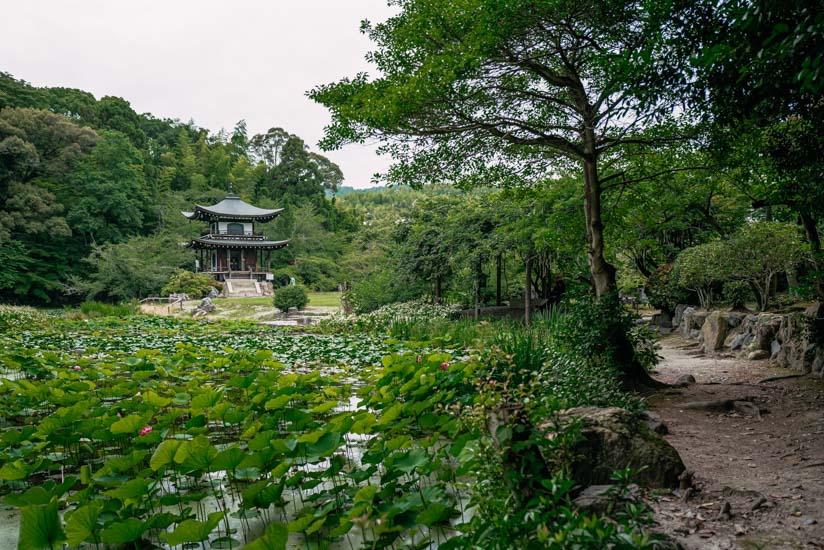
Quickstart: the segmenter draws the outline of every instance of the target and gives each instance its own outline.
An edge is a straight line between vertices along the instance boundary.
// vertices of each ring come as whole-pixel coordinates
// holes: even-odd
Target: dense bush
[[[673,314],[677,305],[686,302],[689,297],[688,292],[673,282],[671,274],[674,265],[670,263],[662,266],[650,275],[647,281],[646,290],[650,305],[663,311]]]
[[[675,262],[670,277],[671,282],[681,287],[694,292],[698,295],[700,306],[706,309],[712,306],[714,295],[714,288],[730,277],[728,260],[727,262],[728,245],[720,241],[715,241],[689,248],[681,252]]]
[[[708,243],[686,249],[676,259],[672,274],[674,283],[697,293],[702,307],[709,308],[713,302],[713,292],[716,287],[729,281],[738,281],[754,289],[760,311],[767,310],[775,278],[779,273],[791,271],[807,257],[799,229],[791,224],[775,222],[752,222],[739,229],[728,240]]]
[[[731,238],[728,245],[726,258],[728,265],[727,270],[732,280],[739,280],[748,284],[754,289],[760,310],[765,311],[768,307],[775,277],[780,273],[785,273],[794,269],[806,256],[805,248],[799,228],[795,225],[776,222],[755,222],[747,225],[738,230]]]
[[[408,301],[418,298],[426,293],[426,288],[421,285],[410,284],[406,282],[399,281],[396,274],[390,271],[380,271],[354,283],[351,289],[346,294],[347,301],[354,313],[361,314],[369,313],[389,304]]]
[[[209,293],[212,287],[220,287],[221,284],[209,275],[201,273],[196,273],[186,270],[180,269],[175,272],[161,291],[162,295],[167,296],[171,294],[187,294],[190,298],[195,299],[201,298]]]
[[[339,282],[337,278],[340,274],[340,270],[335,262],[326,258],[318,257],[304,257],[299,259],[294,269],[300,279],[304,285],[313,290],[325,292],[337,290]]]
[[[33,329],[45,326],[49,324],[49,319],[47,315],[32,307],[0,305],[0,331],[12,331],[24,329]]]
[[[746,306],[746,302],[751,299],[753,295],[752,290],[746,282],[740,281],[728,281],[724,284],[722,293],[725,301],[731,309],[744,309]]]
[[[293,307],[301,310],[309,301],[308,294],[305,288],[299,285],[287,285],[276,290],[273,297],[273,305],[281,311],[286,312]]]

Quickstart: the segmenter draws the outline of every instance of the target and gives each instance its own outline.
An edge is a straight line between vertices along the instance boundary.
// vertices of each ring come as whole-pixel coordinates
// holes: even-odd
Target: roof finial
[[[229,181],[228,184],[228,191],[229,193],[233,193],[233,185],[231,181]]]

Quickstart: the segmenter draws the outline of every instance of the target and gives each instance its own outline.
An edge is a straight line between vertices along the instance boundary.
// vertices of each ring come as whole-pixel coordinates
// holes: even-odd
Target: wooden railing
[[[201,234],[201,237],[212,238],[227,238],[250,239],[265,239],[265,235],[261,232],[257,231],[231,232],[225,230],[214,232],[212,231]]]

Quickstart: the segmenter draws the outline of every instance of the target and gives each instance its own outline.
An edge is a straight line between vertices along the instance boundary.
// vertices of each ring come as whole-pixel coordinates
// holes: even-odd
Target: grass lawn
[[[340,307],[342,293],[338,292],[309,292],[309,306]]]
[[[243,298],[218,298],[214,300],[215,304],[219,307],[223,305],[269,306],[272,306],[272,297],[245,297]],[[340,307],[341,292],[309,292],[309,306]]]

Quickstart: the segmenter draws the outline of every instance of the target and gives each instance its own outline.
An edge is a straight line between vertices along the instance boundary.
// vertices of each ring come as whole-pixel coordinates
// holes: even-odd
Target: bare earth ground
[[[758,383],[769,377],[793,374],[793,371],[772,367],[768,361],[751,361],[727,357],[704,357],[696,346],[673,335],[662,340],[662,360],[654,377],[672,384],[683,374],[692,374],[698,382],[690,387],[665,390],[649,399],[651,408],[669,427],[668,441],[677,449],[688,469],[694,471],[694,493],[685,502],[681,492],[651,494],[650,498],[660,530],[671,535],[686,549],[824,549],[824,381],[807,377]],[[686,402],[750,398],[762,411],[760,418],[737,412],[723,413],[683,409]],[[720,517],[725,503],[729,503],[731,517]]]

